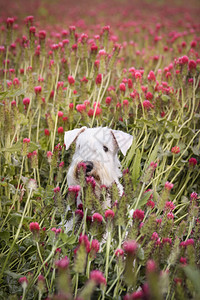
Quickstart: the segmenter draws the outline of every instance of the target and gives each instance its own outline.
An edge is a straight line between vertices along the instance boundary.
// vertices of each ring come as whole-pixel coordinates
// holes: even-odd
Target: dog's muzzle
[[[93,163],[94,162],[89,161],[85,161],[83,162],[86,166],[86,175],[92,171],[94,166]]]

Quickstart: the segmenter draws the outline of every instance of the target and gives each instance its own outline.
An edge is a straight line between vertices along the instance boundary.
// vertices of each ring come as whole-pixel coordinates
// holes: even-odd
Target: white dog
[[[91,176],[95,178],[96,184],[96,188],[99,189],[101,185],[111,186],[114,181],[117,185],[119,190],[119,194],[122,195],[123,191],[122,185],[119,183],[119,179],[121,176],[120,163],[117,154],[120,149],[124,156],[132,144],[133,138],[131,135],[118,130],[113,130],[109,128],[105,127],[101,127],[93,128],[81,127],[83,128],[76,129],[69,131],[65,132],[64,140],[67,150],[73,142],[76,142],[76,149],[70,166],[68,171],[67,178],[68,186],[75,185],[79,184],[77,168],[79,163],[81,162],[85,163],[86,167],[86,177]],[[80,203],[80,199],[78,204]]]

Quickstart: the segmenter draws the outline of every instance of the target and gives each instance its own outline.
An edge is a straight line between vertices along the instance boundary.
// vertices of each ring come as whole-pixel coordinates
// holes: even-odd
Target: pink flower
[[[172,203],[174,202],[169,201],[165,203],[165,209],[172,211],[174,210],[176,206]]]
[[[20,283],[23,289],[27,289],[26,288],[28,284],[28,281],[26,276],[22,277],[19,278],[19,283]]]
[[[90,272],[90,280],[91,280],[95,281],[97,285],[100,284],[106,285],[106,281],[105,277],[104,277],[102,272],[98,270],[94,270]]]
[[[98,253],[97,252],[99,251],[100,245],[98,241],[99,240],[93,239],[91,244],[91,248],[90,246],[92,252]]]
[[[194,167],[195,167],[196,163],[197,165],[197,160],[195,158],[191,157],[188,162],[189,162],[189,166]]]
[[[194,240],[192,239],[187,239],[189,240],[185,241],[185,245],[186,247],[190,245],[194,246]]]
[[[88,239],[87,235],[83,235],[81,234],[79,238],[79,245],[82,245],[80,244],[84,245],[85,248],[87,253],[91,252],[90,251],[90,243]]]
[[[50,151],[47,151],[47,158],[51,158],[53,155],[54,154]]]
[[[14,78],[13,81],[13,85],[15,86],[20,84],[19,79],[18,78]]]
[[[59,168],[63,168],[64,166],[64,161],[63,161],[59,164]]]
[[[42,89],[42,87],[41,86],[37,86],[33,89],[35,90],[35,94],[37,95],[41,93]]]
[[[78,209],[75,211],[75,215],[78,216],[82,219],[84,215],[83,211],[79,209]]]
[[[86,105],[84,104],[78,104],[76,107],[77,111],[81,113],[85,111],[86,109]]]
[[[126,90],[126,85],[123,83],[122,82],[119,86],[121,92],[125,92]]]
[[[53,189],[54,191],[54,193],[59,193],[60,191],[60,187],[59,186]]]
[[[153,209],[155,207],[155,203],[151,200],[149,200],[146,205],[149,207],[151,207]]]
[[[112,100],[111,97],[107,97],[105,101],[107,105],[111,105],[110,104]]]
[[[112,210],[106,210],[105,213],[105,217],[106,219],[109,218],[113,219],[115,215],[114,211]]]
[[[129,77],[128,82],[128,88],[131,89],[133,88],[133,83],[131,79]]]
[[[29,228],[32,233],[39,232],[40,228],[39,224],[37,222],[33,222],[29,224]]]
[[[135,242],[137,241],[131,240],[127,241],[125,241],[123,245],[123,248],[126,253],[129,254],[135,255],[138,248],[138,244]]]
[[[133,214],[133,219],[140,220],[141,222],[144,218],[144,211],[139,209],[136,209]]]
[[[174,154],[178,154],[180,151],[180,147],[176,146],[174,146],[173,148],[172,146],[171,152]]]
[[[148,75],[148,81],[153,82],[157,81],[156,80],[156,79],[155,75],[153,71],[150,71]]]
[[[97,85],[101,84],[102,80],[102,74],[98,74],[96,78],[96,81],[95,81]]]
[[[172,243],[172,239],[170,238],[163,238],[162,241],[163,244],[166,244],[167,243],[171,245]]]
[[[38,277],[38,282],[45,282],[45,277],[44,276],[40,274]]]
[[[117,257],[120,257],[124,255],[124,253],[123,249],[119,249],[121,248],[117,249],[115,252],[115,256]]]
[[[92,176],[88,176],[87,178],[86,176],[86,180],[87,184],[91,184],[92,188],[94,189],[96,185],[96,181],[95,180]]]
[[[99,223],[101,223],[103,219],[103,217],[98,213],[94,213],[92,217],[93,222],[96,221]]]
[[[165,184],[165,189],[170,190],[172,189],[174,185],[171,183],[167,181]]]
[[[198,194],[194,192],[192,192],[190,196],[190,199],[193,200],[197,200],[198,196]]]
[[[141,72],[140,71],[136,71],[134,74],[136,80],[139,79],[137,80],[141,80],[142,76]]]
[[[49,130],[48,129],[44,129],[44,132],[45,136],[49,136],[50,134]]]
[[[23,141],[24,144],[29,144],[30,143],[30,139],[28,138],[24,138]]]
[[[151,92],[147,92],[145,98],[148,100],[152,100],[153,98],[153,94]]]
[[[159,237],[157,232],[154,232],[151,237],[151,240],[157,240]]]
[[[179,261],[180,261],[181,264],[186,265],[187,263],[187,259],[185,257],[181,257]]]
[[[157,267],[155,261],[151,259],[150,258],[147,262],[146,267],[147,273],[151,273],[156,271]]]
[[[172,219],[173,221],[174,217],[173,213],[169,212],[167,215],[167,216],[168,219]]]
[[[69,186],[68,189],[69,192],[78,193],[81,189],[82,188],[78,185],[74,186]]]
[[[29,105],[30,101],[30,99],[29,98],[25,98],[23,99],[23,103],[25,106]]]
[[[196,70],[196,62],[194,60],[190,60],[189,63],[189,65],[188,66],[190,71]]]
[[[62,111],[58,111],[58,117],[63,117],[63,112]]]
[[[75,81],[75,79],[71,76],[69,74],[68,79],[68,81],[70,85],[74,85]]]
[[[58,130],[58,134],[62,134],[64,131],[63,127],[59,127]]]
[[[143,107],[147,109],[147,110],[151,108],[155,108],[154,107],[150,101],[148,100],[144,100],[142,104],[143,104]]]
[[[123,107],[128,107],[129,105],[129,101],[125,99],[124,101],[123,99]]]
[[[55,227],[50,230],[54,232],[56,236],[61,232],[61,228],[56,229]]]
[[[69,260],[67,256],[65,256],[65,257],[59,260],[55,261],[55,266],[60,270],[66,270],[68,268],[69,264]]]
[[[44,30],[40,30],[38,34],[40,42],[41,40],[45,40],[46,36],[46,31]]]

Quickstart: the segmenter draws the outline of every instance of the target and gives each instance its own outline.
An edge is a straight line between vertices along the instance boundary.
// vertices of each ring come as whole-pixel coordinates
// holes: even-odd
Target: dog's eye
[[[103,146],[104,151],[107,152],[108,152],[109,149],[107,148],[109,147]]]

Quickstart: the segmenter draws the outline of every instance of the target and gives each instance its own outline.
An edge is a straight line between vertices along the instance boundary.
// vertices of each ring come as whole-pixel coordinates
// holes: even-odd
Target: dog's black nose
[[[86,166],[86,174],[92,171],[93,167],[93,163],[90,161],[85,161],[83,162]]]

